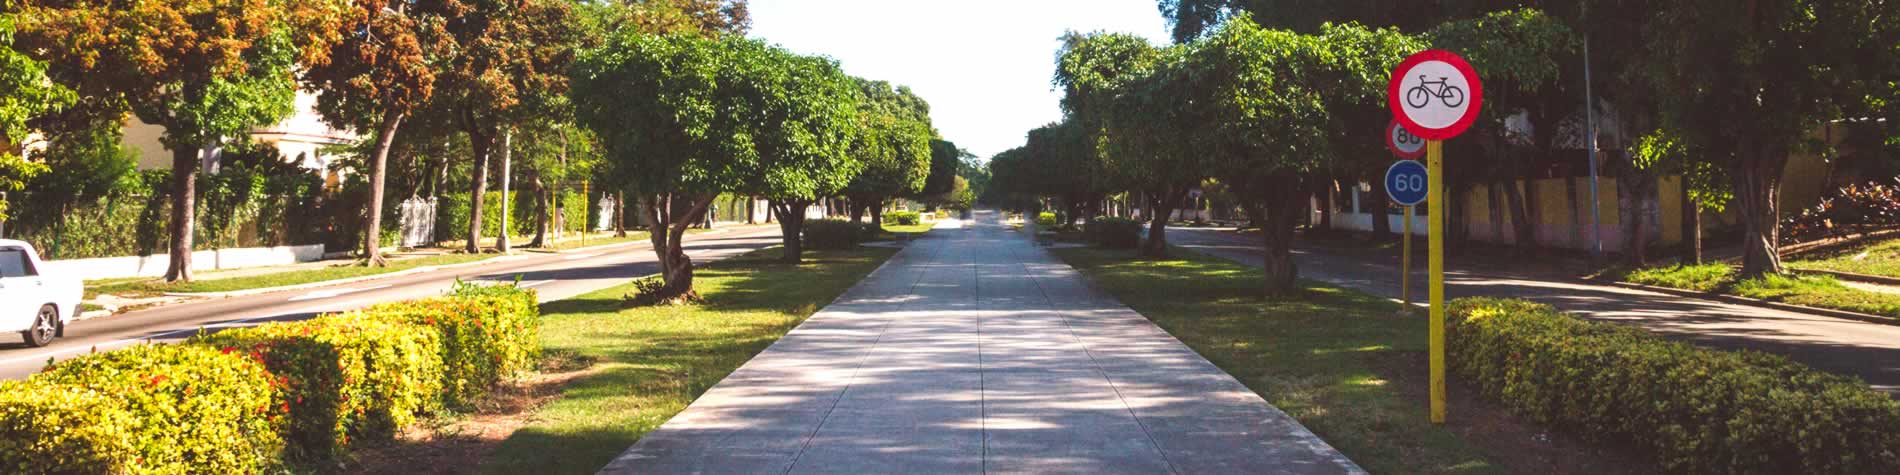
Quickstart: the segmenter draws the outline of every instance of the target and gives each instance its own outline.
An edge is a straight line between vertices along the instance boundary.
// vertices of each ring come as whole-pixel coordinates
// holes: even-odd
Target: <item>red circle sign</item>
[[[1425,150],[1425,140],[1411,133],[1395,120],[1389,124],[1385,132],[1385,142],[1389,150],[1397,156],[1406,159],[1416,159],[1423,155]]]
[[[1394,70],[1389,85],[1388,102],[1396,121],[1417,136],[1429,140],[1447,140],[1464,132],[1475,122],[1482,105],[1482,85],[1474,68],[1458,55],[1442,50],[1428,50],[1413,55],[1401,62]]]

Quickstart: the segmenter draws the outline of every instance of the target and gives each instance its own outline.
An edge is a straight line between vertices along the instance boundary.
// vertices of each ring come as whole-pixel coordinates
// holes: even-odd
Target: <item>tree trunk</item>
[[[867,208],[863,204],[861,200],[857,198],[849,199],[849,220],[854,223],[862,222],[866,214]]]
[[[528,247],[538,248],[547,247],[547,236],[552,218],[551,194],[537,171],[530,174],[532,190],[536,199],[536,214],[537,218],[535,235]]]
[[[1298,177],[1290,175],[1279,175],[1271,178],[1265,183],[1263,196],[1266,213],[1266,225],[1262,230],[1265,246],[1263,269],[1265,280],[1264,293],[1270,297],[1287,296],[1297,289],[1297,267],[1292,258],[1291,249],[1299,219],[1299,215],[1303,210]]]
[[[488,177],[488,156],[492,146],[492,135],[473,129],[469,131],[473,160],[473,175],[470,185],[470,216],[464,252],[474,254],[481,252],[480,242],[481,238],[486,181]]]
[[[1701,228],[1701,222],[1699,208],[1692,198],[1689,185],[1688,177],[1685,173],[1680,179],[1681,224],[1682,256],[1680,260],[1683,265],[1698,265],[1702,263]]]
[[[366,226],[364,232],[364,248],[367,267],[387,267],[387,261],[380,251],[380,234],[386,175],[386,167],[387,159],[398,129],[404,116],[399,110],[391,109],[385,111],[374,154],[369,164],[370,184]]]
[[[883,204],[884,200],[881,196],[873,199],[866,205],[869,209],[873,225],[882,227],[883,223]]]
[[[757,214],[756,197],[752,196],[747,196],[744,201],[746,209],[746,221],[748,225],[754,225],[759,224]]]
[[[170,241],[169,262],[165,278],[167,282],[188,282],[192,280],[192,264],[193,232],[195,228],[195,192],[196,172],[200,164],[198,157],[199,150],[180,145],[173,152],[171,211],[169,227]]]
[[[802,211],[812,204],[814,200],[791,200],[787,201],[771,200],[769,206],[772,214],[776,214],[778,223],[781,229],[782,248],[781,253],[781,261],[794,264],[800,262],[802,258],[802,228],[806,218]]]
[[[616,191],[615,198],[615,208],[613,228],[615,232],[615,237],[620,238],[627,237],[625,222],[626,212],[629,207],[625,199],[624,191]],[[656,221],[649,225],[649,232],[657,233],[660,230]]]
[[[1785,148],[1755,146],[1741,152],[1741,159],[1731,172],[1735,186],[1735,199],[1744,229],[1742,278],[1751,278],[1766,274],[1784,272],[1778,254],[1778,194],[1782,168],[1786,158]]]
[[[699,301],[700,297],[693,288],[693,269],[691,258],[683,251],[683,236],[686,230],[702,218],[716,195],[655,194],[647,206],[649,216],[654,223],[650,238],[661,268],[664,285],[651,299],[657,304],[672,304]]]
[[[1168,257],[1168,245],[1166,239],[1166,228],[1169,218],[1186,194],[1170,187],[1148,195],[1150,208],[1153,213],[1149,216],[1150,226],[1149,238],[1142,244],[1141,255],[1152,258],[1163,259]]]
[[[1520,253],[1534,249],[1536,245],[1533,224],[1527,211],[1526,196],[1515,181],[1505,181],[1503,185],[1506,201],[1509,207],[1509,213],[1514,240],[1514,244]]]

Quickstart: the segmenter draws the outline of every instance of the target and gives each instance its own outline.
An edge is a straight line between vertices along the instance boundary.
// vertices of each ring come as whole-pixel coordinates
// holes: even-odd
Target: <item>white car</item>
[[[24,241],[0,239],[0,331],[16,331],[21,333],[27,345],[37,348],[49,344],[55,337],[62,336],[65,325],[77,314],[83,295],[83,285],[78,279],[43,273],[46,268],[33,247]]]

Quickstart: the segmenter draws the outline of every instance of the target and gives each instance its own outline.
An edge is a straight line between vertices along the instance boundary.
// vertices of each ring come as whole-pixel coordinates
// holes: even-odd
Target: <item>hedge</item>
[[[303,321],[274,323],[198,336],[191,341],[227,352],[240,352],[261,362],[286,385],[278,394],[279,404],[290,409],[291,420],[285,436],[290,441],[289,459],[300,462],[325,460],[346,453],[352,441],[390,441],[398,429],[415,421],[418,415],[434,411],[440,405],[443,381],[438,334],[430,328],[401,324],[357,311]]]
[[[1142,223],[1131,219],[1112,217],[1099,217],[1089,221],[1086,225],[1084,231],[1088,241],[1099,247],[1119,249],[1131,249],[1139,246]]]
[[[114,351],[83,356],[58,363],[22,382],[5,386],[0,419],[0,458],[18,473],[254,473],[276,469],[284,444],[279,434],[284,408],[273,399],[276,383],[261,364],[199,345],[136,345]],[[73,396],[68,400],[23,400],[48,396]]]
[[[534,291],[512,287],[462,284],[446,297],[372,307],[367,310],[200,335],[175,345],[141,345],[60,362],[24,381],[0,383],[0,465],[2,473],[250,473],[283,471],[286,459],[308,469],[344,454],[351,445],[391,438],[397,430],[447,403],[465,405],[507,377],[531,368],[540,351],[538,310]]]
[[[1039,212],[1036,218],[1036,222],[1039,227],[1052,227],[1058,224],[1058,216],[1052,212]]]
[[[882,230],[874,224],[856,222],[838,219],[811,220],[804,224],[802,232],[803,246],[812,249],[846,249],[854,247],[863,242],[875,239]]]
[[[531,369],[540,354],[538,299],[535,290],[515,287],[459,283],[448,297],[384,304],[365,309],[366,313],[397,321],[434,328],[439,334],[438,356],[442,364],[444,402],[453,407],[465,408],[504,379]]]
[[[917,225],[922,222],[920,214],[916,212],[902,211],[895,211],[886,215],[895,225]]]
[[[1452,371],[1470,381],[1486,396],[1537,422],[1593,440],[1623,441],[1653,456],[1665,472],[1782,473],[1900,473],[1900,404],[1856,379],[1820,372],[1772,354],[1712,350],[1663,339],[1637,328],[1575,319],[1546,306],[1518,300],[1463,299],[1452,302],[1448,316],[1448,359]]]

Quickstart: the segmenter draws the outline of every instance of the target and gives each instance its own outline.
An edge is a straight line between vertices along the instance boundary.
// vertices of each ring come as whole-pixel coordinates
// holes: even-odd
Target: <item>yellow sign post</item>
[[[1429,275],[1428,292],[1429,304],[1430,418],[1433,423],[1443,423],[1446,417],[1445,349],[1444,262],[1444,192],[1441,173],[1443,158],[1442,141],[1432,140],[1427,143],[1428,195],[1428,271]]]

